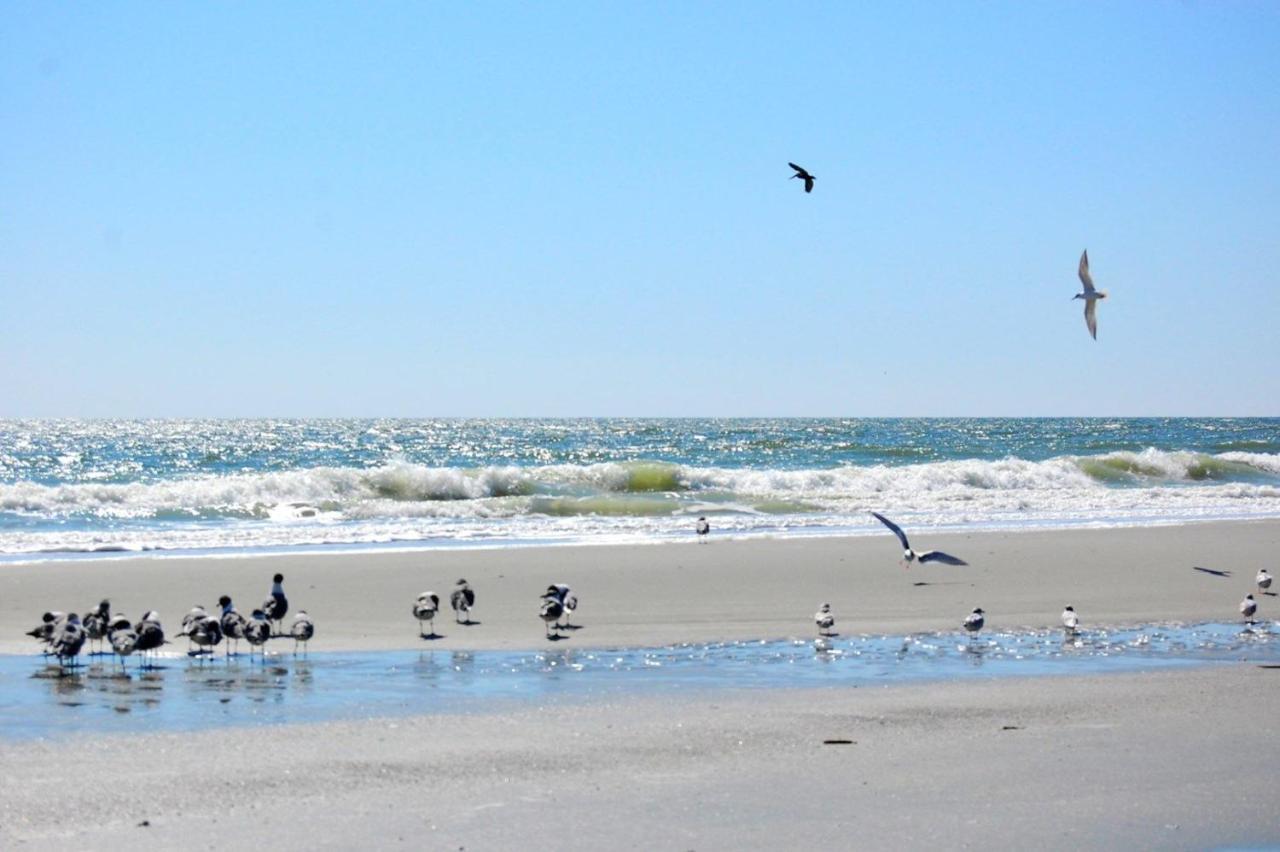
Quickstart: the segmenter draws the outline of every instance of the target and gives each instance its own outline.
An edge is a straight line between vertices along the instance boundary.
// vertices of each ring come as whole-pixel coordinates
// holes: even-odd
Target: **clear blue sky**
[[[1273,3],[646,3],[54,4],[9,2],[0,16],[0,416],[1280,414],[1280,5]],[[1096,282],[1112,296],[1099,306],[1099,341],[1089,340],[1077,301],[1076,260],[1087,246]],[[788,178],[791,159],[818,175],[812,196]]]

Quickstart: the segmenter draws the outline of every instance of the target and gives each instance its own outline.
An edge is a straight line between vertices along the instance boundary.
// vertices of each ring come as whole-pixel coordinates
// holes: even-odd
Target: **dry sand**
[[[991,627],[1055,626],[1063,605],[1074,604],[1086,625],[1178,620],[1233,620],[1259,566],[1276,567],[1280,521],[1103,530],[917,535],[921,546],[943,549],[968,559],[970,566],[917,565],[905,571],[897,563],[900,552],[893,536],[707,542],[633,546],[603,546],[229,558],[136,558],[0,566],[0,653],[30,653],[34,646],[24,635],[47,609],[83,612],[103,597],[135,619],[154,608],[172,633],[192,604],[213,607],[221,593],[230,594],[246,615],[268,594],[272,573],[283,572],[292,609],[304,608],[317,620],[316,650],[422,648],[410,607],[419,592],[433,588],[445,602],[456,578],[466,577],[478,593],[473,627],[455,626],[447,607],[431,646],[446,649],[525,649],[545,643],[537,599],[551,581],[571,584],[582,601],[571,646],[652,646],[683,641],[780,638],[813,635],[812,614],[823,600],[832,603],[841,632],[903,632],[956,628],[973,606],[984,607]],[[1260,617],[1280,611],[1276,597],[1261,598]],[[1228,578],[1192,570],[1196,566],[1232,572]]]

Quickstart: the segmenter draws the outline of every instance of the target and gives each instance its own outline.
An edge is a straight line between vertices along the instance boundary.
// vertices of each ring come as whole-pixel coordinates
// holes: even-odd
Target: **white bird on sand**
[[[459,579],[450,597],[451,605],[455,613],[455,622],[468,624],[471,622],[470,613],[471,609],[474,605],[476,597],[474,592],[465,579]]]
[[[296,614],[289,633],[295,640],[294,654],[297,654],[299,642],[301,643],[305,654],[307,647],[307,643],[313,638],[315,631],[314,622],[305,610],[299,610]]]
[[[69,662],[73,666],[87,638],[87,635],[76,613],[70,613],[53,633],[49,641],[50,652],[57,657],[60,664],[66,666]]]
[[[935,561],[950,565],[967,565],[968,563],[959,558],[940,551],[932,550],[917,554],[911,548],[906,535],[900,527],[879,513],[871,512],[873,516],[892,531],[899,539],[904,549],[902,564],[906,569],[913,560],[922,563]]]
[[[1076,633],[1079,622],[1078,616],[1073,607],[1068,604],[1062,613],[1061,620],[1064,627],[1069,633]]]
[[[233,653],[232,642],[236,645],[235,649],[238,653],[238,641],[245,637],[245,629],[247,621],[244,617],[234,606],[230,596],[224,595],[219,598],[219,604],[222,608],[220,619],[220,625],[224,638],[228,641],[227,650],[228,657]]]
[[[547,590],[547,594],[554,595],[561,605],[565,622],[563,627],[569,628],[572,614],[576,611],[578,604],[578,598],[567,584],[551,584]],[[557,628],[562,627],[558,623]]]
[[[700,537],[706,537],[710,531],[710,527],[709,523],[704,516],[700,516],[697,520],[695,527],[696,534]]]
[[[1255,579],[1259,592],[1264,594],[1269,589],[1272,583],[1272,578],[1267,569],[1263,568],[1258,571]]]
[[[834,626],[835,620],[829,603],[823,602],[815,615],[815,622],[818,628],[820,636],[829,636],[831,630]]]
[[[413,607],[412,612],[415,618],[420,622],[420,636],[427,638],[432,638],[436,636],[434,629],[434,620],[439,608],[439,598],[433,591],[426,591],[419,595]],[[424,634],[422,626],[423,621],[429,621],[431,625],[431,634]]]
[[[548,591],[542,597],[543,602],[539,611],[540,618],[544,621],[544,625],[546,629],[546,635],[548,639],[552,638],[552,625],[558,622],[564,611],[562,605],[554,592]],[[556,638],[559,638],[557,625]]]
[[[1247,623],[1252,624],[1257,610],[1257,604],[1252,594],[1248,594],[1241,602],[1239,606],[1239,610]]]
[[[266,653],[262,647],[271,636],[271,626],[266,614],[262,609],[255,609],[245,627],[245,637],[251,646],[251,656],[255,647]]]
[[[137,637],[134,650],[144,654],[143,667],[151,665],[146,653],[161,647],[165,642],[164,632],[157,611],[148,611],[139,622],[132,627]]]
[[[280,632],[280,624],[288,610],[288,602],[282,587],[284,576],[278,573],[273,576],[273,583],[269,598],[264,601],[261,608],[268,620],[275,623],[276,629]]]
[[[1078,273],[1084,288],[1083,292],[1074,296],[1073,299],[1082,299],[1086,302],[1084,312],[1086,323],[1092,337],[1096,340],[1097,333],[1096,310],[1097,301],[1107,298],[1108,294],[1104,291],[1096,290],[1090,274],[1087,249],[1081,255]]]
[[[985,614],[983,609],[979,608],[975,608],[964,620],[963,625],[964,629],[972,635],[981,630],[985,622]]]

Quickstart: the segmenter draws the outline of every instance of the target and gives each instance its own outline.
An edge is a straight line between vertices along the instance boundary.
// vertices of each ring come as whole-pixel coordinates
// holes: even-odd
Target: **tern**
[[[819,631],[819,636],[831,636],[830,630],[834,627],[835,620],[829,603],[823,602],[815,615],[815,622]]]
[[[475,602],[475,594],[465,579],[459,579],[454,590],[451,594],[450,599],[451,605],[455,613],[455,622],[469,624],[471,621],[470,612]]]
[[[964,629],[972,635],[981,630],[985,622],[985,614],[983,608],[975,608],[964,620],[963,625]]]
[[[1077,632],[1079,622],[1079,618],[1073,607],[1069,605],[1067,605],[1061,615],[1061,622],[1068,633],[1073,633]]]
[[[814,185],[815,177],[802,167],[793,163],[787,163],[797,173],[791,176],[792,179],[802,179],[804,183],[805,192],[810,194]]]
[[[305,654],[307,647],[307,643],[313,638],[315,631],[314,622],[306,611],[299,610],[295,616],[289,634],[295,639],[294,655],[298,653],[298,646],[301,642]]]
[[[413,607],[412,612],[415,618],[420,622],[420,636],[424,638],[434,638],[436,634],[434,628],[434,620],[439,608],[439,597],[433,591],[426,591],[419,595]],[[424,634],[422,624],[425,620],[431,623],[431,634]]]
[[[935,561],[950,565],[967,565],[968,563],[963,560],[940,551],[927,551],[918,554],[911,549],[907,537],[901,528],[879,513],[873,512],[871,514],[894,533],[900,541],[904,549],[902,564],[906,569],[913,560],[922,563]]]
[[[544,621],[547,639],[552,639],[552,625],[557,623],[565,610],[554,592],[548,591],[542,597],[543,602],[539,611],[540,618]],[[559,638],[558,627],[555,638]]]
[[[1272,578],[1267,569],[1263,568],[1258,571],[1255,580],[1260,593],[1267,594],[1266,590],[1270,588],[1272,582]]]
[[[1241,602],[1239,606],[1239,610],[1247,623],[1252,625],[1257,609],[1257,604],[1252,594],[1248,594]]]
[[[280,630],[280,624],[288,610],[288,602],[282,587],[284,576],[278,573],[273,576],[273,584],[269,598],[264,601],[261,608],[269,621],[275,623],[277,634]]]
[[[1098,300],[1107,298],[1108,294],[1104,291],[1096,290],[1090,274],[1087,250],[1082,253],[1078,270],[1078,274],[1085,290],[1081,293],[1076,295],[1072,298],[1085,300],[1084,314],[1087,326],[1093,339],[1097,338],[1096,305]]]

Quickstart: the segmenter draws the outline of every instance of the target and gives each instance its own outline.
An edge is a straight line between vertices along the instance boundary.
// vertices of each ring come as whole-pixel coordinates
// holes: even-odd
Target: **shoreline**
[[[23,635],[47,609],[82,612],[104,597],[131,618],[155,608],[172,638],[185,612],[197,602],[211,609],[221,594],[230,594],[246,615],[267,595],[272,572],[283,572],[292,613],[305,608],[317,622],[314,650],[422,649],[410,607],[420,591],[435,590],[444,608],[435,626],[443,636],[429,645],[437,649],[508,650],[546,647],[543,625],[537,617],[538,597],[550,582],[569,583],[582,601],[575,619],[584,628],[558,647],[635,647],[733,639],[777,639],[814,636],[812,614],[821,602],[831,602],[842,632],[903,634],[955,629],[973,606],[985,608],[990,629],[1056,626],[1063,605],[1075,605],[1084,626],[1233,620],[1258,568],[1272,565],[1280,538],[1280,519],[1098,529],[944,532],[910,529],[921,549],[940,548],[969,560],[970,566],[915,565],[903,571],[898,544],[889,532],[876,536],[721,539],[699,542],[391,552],[286,554],[225,559],[189,557],[51,561],[0,566],[0,653],[34,653],[35,643]],[[457,577],[467,577],[478,596],[472,627],[455,626],[446,601]],[[1259,618],[1275,617],[1270,597],[1260,598]],[[1225,578],[1191,570],[1195,566],[1232,572]]]

